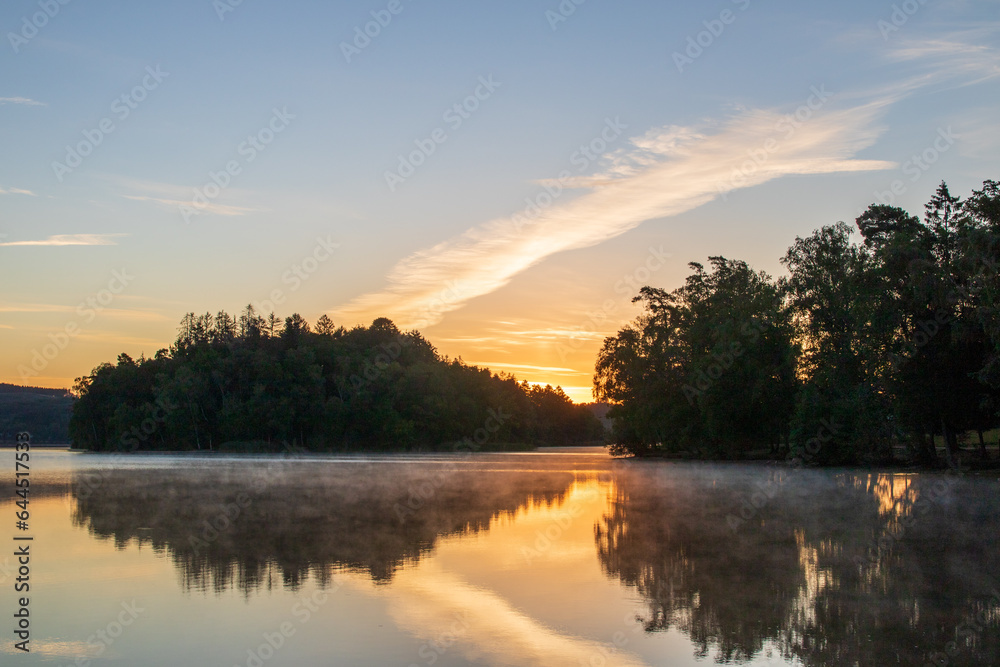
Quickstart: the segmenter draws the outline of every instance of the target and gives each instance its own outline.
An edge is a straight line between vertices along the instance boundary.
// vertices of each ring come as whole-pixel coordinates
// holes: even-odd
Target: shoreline
[[[296,451],[287,452],[259,451],[179,450],[120,452],[107,452],[76,449],[68,445],[46,445],[32,445],[32,448],[92,455],[96,457],[126,456],[157,457],[183,457],[193,459],[236,458],[319,459],[326,457],[393,457],[400,456],[425,457],[428,461],[447,455],[492,454],[575,453],[588,454],[607,453],[608,445],[537,446],[519,449],[468,451],[451,449],[429,450],[392,450]],[[805,465],[795,460],[761,459],[731,460],[668,456],[616,456],[607,454],[617,462],[634,464],[661,463],[703,465],[767,467],[792,470],[863,472],[886,474],[955,474],[974,477],[989,477],[1000,471],[1000,459],[972,461],[962,469],[951,469],[942,461],[934,467],[903,462],[844,465]],[[13,444],[0,444],[0,450],[15,450]]]

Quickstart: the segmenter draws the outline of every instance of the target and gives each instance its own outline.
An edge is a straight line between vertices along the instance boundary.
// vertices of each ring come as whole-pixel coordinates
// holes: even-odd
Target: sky
[[[183,314],[256,309],[315,320],[324,313],[347,328],[389,316],[402,330],[419,329],[443,355],[563,389],[577,402],[590,401],[594,361],[600,345],[639,313],[631,300],[643,285],[678,288],[690,271],[687,263],[720,254],[780,276],[780,258],[796,237],[837,221],[851,222],[873,202],[895,204],[917,215],[942,180],[963,197],[1000,173],[1000,0],[813,3],[741,0],[694,3],[593,0],[370,0],[332,3],[309,0],[181,0],[165,3],[6,0],[0,14],[0,382],[62,388],[121,353],[151,356],[172,343]]]

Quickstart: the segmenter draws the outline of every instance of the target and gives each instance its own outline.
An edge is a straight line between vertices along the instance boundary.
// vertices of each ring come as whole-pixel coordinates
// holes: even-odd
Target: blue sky
[[[539,382],[559,384],[584,401],[599,343],[635,314],[621,283],[627,277],[670,288],[682,283],[687,262],[722,253],[779,274],[778,260],[795,236],[856,215],[897,182],[895,202],[917,214],[942,178],[960,195],[1000,174],[998,1],[813,3],[725,1],[711,3],[366,1],[347,3],[190,0],[170,3],[8,1],[0,10],[0,259],[0,381],[61,387],[121,351],[151,354],[170,343],[183,313],[271,304],[282,317],[298,311],[311,322],[324,312],[348,327],[386,314],[404,327],[419,327],[442,352]],[[353,42],[366,27],[377,36]]]

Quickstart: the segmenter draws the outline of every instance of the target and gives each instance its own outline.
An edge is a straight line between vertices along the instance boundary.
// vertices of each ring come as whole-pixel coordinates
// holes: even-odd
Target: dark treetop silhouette
[[[249,305],[236,321],[226,313],[184,316],[175,345],[149,359],[120,355],[116,365],[103,364],[75,383],[78,396],[69,430],[76,447],[102,451],[227,449],[280,450],[285,444],[311,450],[366,450],[462,448],[480,450],[543,444],[564,445],[603,440],[604,428],[588,407],[573,404],[560,388],[539,387],[439,356],[434,347],[417,332],[401,332],[387,318],[376,319],[369,328],[339,329],[324,315],[313,330],[297,313],[281,323],[276,317],[262,318]]]
[[[952,196],[943,182],[927,206],[923,222],[898,208],[875,204],[856,220],[863,242],[851,242],[851,228],[842,222],[797,239],[782,260],[791,275],[778,280],[752,270],[746,263],[712,256],[710,271],[695,263],[685,285],[672,291],[645,286],[635,300],[644,303],[645,313],[604,343],[597,360],[594,382],[596,398],[613,403],[615,452],[643,455],[681,453],[704,458],[797,457],[812,463],[838,464],[888,460],[902,447],[910,460],[933,464],[937,457],[932,436],[942,435],[949,464],[957,464],[960,434],[977,433],[981,459],[987,456],[983,432],[1000,425],[1000,194],[996,181],[987,181],[964,202]]]

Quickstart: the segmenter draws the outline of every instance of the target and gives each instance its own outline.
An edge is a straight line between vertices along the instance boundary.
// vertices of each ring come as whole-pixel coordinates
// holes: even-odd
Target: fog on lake
[[[18,665],[226,665],[693,665],[709,662],[772,665],[988,665],[1000,661],[1000,557],[997,550],[1000,482],[993,476],[797,469],[781,466],[616,460],[597,448],[486,455],[313,456],[300,458],[77,455],[58,451],[33,453],[32,654],[18,654]],[[0,561],[0,574],[10,586],[12,560]],[[0,653],[15,654],[8,639]]]

